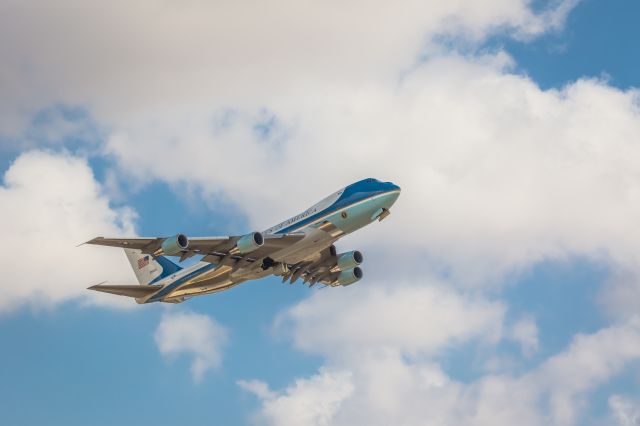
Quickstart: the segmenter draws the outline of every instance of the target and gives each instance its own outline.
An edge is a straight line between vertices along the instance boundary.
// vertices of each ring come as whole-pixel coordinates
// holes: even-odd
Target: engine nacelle
[[[360,265],[363,260],[363,256],[361,252],[356,250],[356,251],[347,252],[339,255],[337,262],[336,269],[340,271],[345,271],[353,268]]]
[[[188,239],[185,235],[181,234],[177,234],[177,235],[170,237],[164,239],[161,245],[161,247],[163,254],[170,256],[176,255],[188,248],[189,243]]]
[[[361,267],[357,267],[342,271],[338,276],[337,280],[338,284],[343,286],[347,286],[352,284],[358,281],[363,277],[363,273]]]
[[[238,252],[242,254],[246,254],[254,251],[261,247],[264,243],[264,239],[263,235],[259,232],[254,232],[243,236],[237,241],[236,245]]]

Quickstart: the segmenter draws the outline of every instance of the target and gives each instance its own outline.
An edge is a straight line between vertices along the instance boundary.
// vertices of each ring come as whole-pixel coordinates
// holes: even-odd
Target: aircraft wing
[[[113,238],[97,237],[83,244],[87,244],[134,249],[140,250],[146,254],[153,254],[160,249],[165,238],[159,237]],[[189,250],[198,251],[204,249],[216,247],[230,241],[231,237],[208,237],[206,238],[199,238],[194,248],[193,240],[190,240]]]
[[[212,237],[198,237],[188,239],[188,248],[178,253],[181,262],[194,255],[204,255],[203,261],[217,263],[227,255],[238,259],[243,257],[242,255],[230,253],[235,247],[238,240],[243,236],[216,236]],[[99,245],[124,248],[139,249],[142,253],[154,255],[160,250],[165,237],[139,238],[113,238],[97,237],[84,244]],[[303,239],[305,234],[268,234],[263,236],[264,242],[262,246],[249,254],[246,260],[253,261],[267,257],[269,254],[291,245]]]
[[[152,247],[158,238],[113,238],[97,237],[82,244],[102,245],[105,246],[127,248],[144,250],[145,247]]]

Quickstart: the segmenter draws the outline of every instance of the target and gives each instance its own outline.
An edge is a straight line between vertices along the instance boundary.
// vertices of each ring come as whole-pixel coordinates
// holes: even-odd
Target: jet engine
[[[188,238],[183,234],[177,234],[177,235],[170,237],[164,239],[161,245],[162,253],[166,255],[171,256],[176,255],[183,251],[187,249],[189,244]]]
[[[243,236],[237,241],[236,246],[238,252],[242,254],[246,254],[254,251],[261,247],[264,243],[264,239],[263,235],[259,232],[254,232]]]
[[[353,268],[360,265],[363,260],[363,256],[361,252],[356,250],[357,251],[352,251],[341,254],[338,257],[336,267],[335,269],[338,271],[345,271]]]
[[[337,283],[343,286],[347,286],[357,282],[362,278],[363,274],[361,267],[354,267],[354,268],[342,271],[338,276]]]

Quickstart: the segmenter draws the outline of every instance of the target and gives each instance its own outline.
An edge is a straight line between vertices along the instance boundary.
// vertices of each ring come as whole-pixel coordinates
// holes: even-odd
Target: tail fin
[[[181,270],[182,268],[163,256],[159,256],[155,258],[136,249],[124,249],[125,252],[140,285],[148,285],[156,282]]]

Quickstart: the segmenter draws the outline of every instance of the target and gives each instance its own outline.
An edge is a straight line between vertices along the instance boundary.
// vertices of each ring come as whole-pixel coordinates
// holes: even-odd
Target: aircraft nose
[[[400,191],[401,189],[399,186],[391,182],[385,182],[384,187],[386,188],[384,188],[387,192],[396,191]]]
[[[397,185],[387,181],[386,186],[387,186],[386,191],[387,192],[384,197],[384,208],[389,209],[395,203],[398,198],[400,194],[401,188]]]

